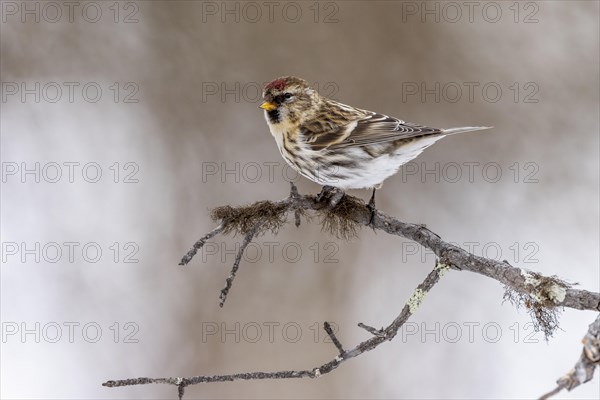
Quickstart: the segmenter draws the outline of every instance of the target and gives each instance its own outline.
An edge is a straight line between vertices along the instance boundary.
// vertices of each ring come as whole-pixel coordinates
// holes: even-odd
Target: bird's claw
[[[373,225],[374,219],[377,212],[377,211],[374,204],[369,203],[367,206],[369,208],[371,215],[370,213],[370,217],[368,225],[372,227]]]
[[[324,185],[320,193],[317,194],[316,199],[317,202],[321,202],[321,201],[323,198],[328,196],[330,192],[334,189],[332,186],[326,185],[325,187]]]
[[[377,211],[375,203],[375,190],[377,189],[374,189],[370,200],[367,206],[370,211],[370,217],[368,225],[369,226],[373,227],[373,224]]]
[[[340,189],[336,188],[332,186],[326,185],[322,189],[320,193],[316,197],[316,202],[320,202],[327,199],[328,207],[332,208],[338,205],[345,193]]]
[[[338,189],[334,189],[334,190],[329,200],[329,206],[332,208],[338,205],[342,199],[345,193],[342,190]]]

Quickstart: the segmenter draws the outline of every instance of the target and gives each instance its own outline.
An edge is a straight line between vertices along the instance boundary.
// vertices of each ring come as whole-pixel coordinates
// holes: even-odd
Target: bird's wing
[[[321,118],[306,122],[300,128],[300,132],[304,142],[310,145],[312,150],[321,150],[329,147],[333,145],[341,143],[345,140],[356,125],[356,122],[348,121],[335,121],[325,118]]]
[[[422,136],[441,134],[442,130],[405,122],[396,118],[373,112],[367,112],[356,119],[335,121],[321,118],[310,121],[301,127],[301,133],[313,150],[319,150],[326,149],[333,150],[341,148],[379,144]]]

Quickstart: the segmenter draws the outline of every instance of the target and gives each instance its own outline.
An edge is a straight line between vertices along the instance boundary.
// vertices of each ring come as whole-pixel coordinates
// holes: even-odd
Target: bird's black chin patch
[[[276,110],[267,111],[267,113],[270,123],[275,124],[280,123],[281,121],[281,117],[280,113],[278,109],[274,109]]]

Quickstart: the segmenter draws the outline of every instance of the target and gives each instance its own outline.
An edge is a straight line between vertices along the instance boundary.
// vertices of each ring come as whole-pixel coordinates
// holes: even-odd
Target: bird
[[[430,127],[408,122],[391,116],[346,105],[321,95],[302,78],[286,76],[275,79],[265,85],[262,95],[263,101],[259,107],[264,110],[266,122],[282,156],[289,165],[303,176],[323,186],[317,200],[329,196],[334,206],[348,189],[374,189],[368,205],[372,212],[371,223],[375,212],[375,191],[380,188],[386,179],[398,172],[401,166],[417,157],[425,149],[446,136],[492,128],[487,126],[471,126],[443,129]]]

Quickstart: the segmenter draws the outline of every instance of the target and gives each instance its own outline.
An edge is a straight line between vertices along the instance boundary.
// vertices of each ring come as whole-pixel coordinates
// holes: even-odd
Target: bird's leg
[[[373,188],[372,196],[371,197],[369,202],[367,206],[371,212],[371,214],[369,222],[369,226],[371,226],[373,223],[376,212],[377,212],[375,202],[375,198],[376,188]]]

